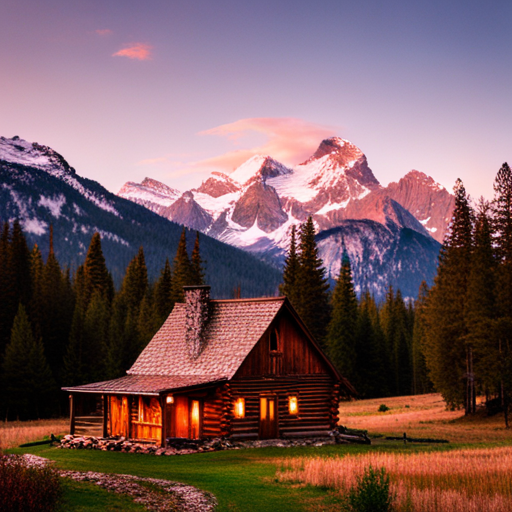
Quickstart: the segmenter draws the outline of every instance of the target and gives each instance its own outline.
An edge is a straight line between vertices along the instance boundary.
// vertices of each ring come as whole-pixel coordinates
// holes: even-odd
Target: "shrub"
[[[358,479],[358,483],[350,492],[348,496],[348,510],[352,512],[388,512],[392,511],[392,496],[390,492],[390,488],[389,477],[383,467],[378,470],[376,470],[370,465]]]
[[[55,510],[61,496],[60,478],[55,470],[49,467],[27,467],[20,457],[4,456],[0,455],[0,509],[4,512],[38,512],[42,511],[49,512]]]
[[[385,412],[389,410],[389,406],[388,408],[385,404],[381,404],[379,407],[378,411],[381,412]]]

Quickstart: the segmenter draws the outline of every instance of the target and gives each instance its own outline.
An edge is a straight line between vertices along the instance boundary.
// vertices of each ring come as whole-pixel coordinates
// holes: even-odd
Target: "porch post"
[[[165,448],[166,444],[166,427],[167,415],[166,413],[167,409],[166,402],[166,398],[164,395],[160,395],[161,417],[162,418],[161,433],[160,446]]]
[[[102,437],[104,438],[108,437],[108,395],[104,395],[102,396],[103,402],[103,418],[102,433]]]
[[[69,394],[70,412],[70,435],[74,435],[75,433],[75,403],[73,394]]]

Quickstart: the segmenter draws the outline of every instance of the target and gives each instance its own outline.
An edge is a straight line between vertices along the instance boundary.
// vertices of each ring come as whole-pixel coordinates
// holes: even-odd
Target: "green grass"
[[[129,497],[109,492],[92,483],[84,482],[78,482],[68,479],[62,479],[63,497],[61,505],[57,512],[96,512],[100,511],[111,512],[140,512],[146,510],[144,506],[134,503]]]
[[[74,450],[53,448],[46,445],[10,450],[16,453],[31,453],[55,460],[60,469],[137,475],[143,477],[161,478],[190,484],[214,494],[219,502],[218,512],[290,512],[334,510],[338,509],[335,498],[327,490],[276,482],[275,476],[276,470],[281,458],[320,455],[326,457],[350,453],[355,454],[370,451],[424,451],[453,449],[454,445],[432,447],[412,444],[405,446],[400,442],[387,443],[380,445],[344,445],[319,447],[269,448],[223,451],[170,457],[89,450]],[[96,493],[91,494],[91,486],[80,483],[67,484],[68,510],[72,511],[135,510],[122,505],[116,509],[116,499],[127,501],[123,496],[113,498],[111,494],[93,486]],[[82,493],[90,502],[89,508],[76,508],[85,506],[82,499]]]

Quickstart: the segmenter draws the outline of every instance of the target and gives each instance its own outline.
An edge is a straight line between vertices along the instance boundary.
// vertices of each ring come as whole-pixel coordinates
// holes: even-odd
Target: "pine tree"
[[[432,384],[428,376],[428,372],[423,351],[426,337],[425,312],[428,293],[428,287],[426,282],[422,281],[419,289],[418,298],[415,304],[415,312],[413,328],[412,345],[412,354],[413,394],[424,394],[432,391]]]
[[[2,366],[3,372],[3,386],[9,418],[30,419],[47,416],[52,410],[54,406],[56,393],[56,386],[45,358],[42,343],[34,339],[30,323],[24,307],[21,303],[14,321],[10,342],[7,347],[4,361]]]
[[[354,289],[349,259],[345,257],[342,262],[340,273],[335,286],[332,298],[332,317],[328,327],[328,331],[326,339],[326,346],[329,357],[341,374],[349,380],[352,384],[356,386],[359,379],[357,364],[356,331],[358,308],[357,299]]]
[[[22,303],[26,308],[29,307],[32,292],[31,288],[30,267],[30,253],[19,221],[15,220],[13,224],[11,239],[11,252],[14,271],[14,284],[17,296],[17,303]]]
[[[97,231],[93,236],[89,247],[83,267],[83,285],[82,296],[77,299],[83,302],[83,308],[86,309],[94,292],[97,291],[110,303],[112,300],[113,283],[107,268],[101,246],[101,239],[100,235]]]
[[[160,277],[155,286],[155,303],[154,307],[159,317],[160,326],[165,321],[171,312],[174,305],[171,298],[172,290],[172,277],[170,265],[167,258],[164,267],[161,271]]]
[[[121,289],[121,293],[125,296],[128,309],[136,316],[138,316],[140,305],[147,292],[148,286],[148,282],[147,269],[145,261],[144,252],[141,246],[136,256],[132,259],[127,268]]]
[[[284,264],[283,275],[283,282],[279,288],[280,294],[287,297],[295,308],[300,307],[298,303],[298,283],[299,261],[296,243],[296,226],[292,225],[291,229],[289,250]]]
[[[204,285],[204,277],[205,273],[203,268],[204,264],[200,254],[199,233],[200,232],[196,231],[196,237],[194,246],[191,257],[191,277],[188,285]]]
[[[173,269],[172,292],[172,303],[180,302],[184,302],[183,286],[189,285],[191,278],[191,264],[187,252],[186,233],[186,229],[183,228],[178,246],[177,252],[174,261]]]
[[[323,346],[330,317],[329,296],[329,285],[322,262],[318,255],[318,250],[315,239],[315,230],[312,218],[311,217],[301,226],[300,235],[300,243],[299,270],[297,278],[298,286],[298,292],[296,300],[296,310],[318,343]]]
[[[69,338],[69,342],[66,351],[63,362],[63,385],[70,386],[80,385],[88,382],[88,371],[85,353],[87,349],[84,342],[84,322],[85,316],[81,302],[77,301],[74,309]]]
[[[467,329],[466,343],[473,356],[471,360],[473,368],[468,369],[469,376],[478,381],[487,395],[492,394],[497,395],[500,391],[500,359],[498,343],[494,332],[496,303],[495,295],[496,291],[495,281],[496,277],[496,261],[493,247],[491,226],[489,213],[491,206],[481,198],[474,230],[474,248],[471,259],[471,267],[468,279],[466,299],[465,318]]]
[[[494,185],[495,197],[493,203],[493,221],[495,247],[497,259],[496,280],[496,309],[495,328],[494,332],[500,356],[500,368],[499,375],[502,400],[505,412],[505,421],[508,427],[508,414],[512,399],[512,173],[508,164],[504,163],[497,174]]]
[[[429,292],[425,317],[427,328],[424,351],[429,374],[437,391],[441,392],[445,401],[452,407],[465,405],[467,414],[473,410],[472,392],[469,391],[471,384],[467,371],[470,354],[466,343],[467,333],[464,315],[467,290],[467,280],[470,272],[472,245],[472,233],[473,213],[462,182],[458,179],[454,188],[455,204],[451,225],[440,254],[438,270],[434,285]]]

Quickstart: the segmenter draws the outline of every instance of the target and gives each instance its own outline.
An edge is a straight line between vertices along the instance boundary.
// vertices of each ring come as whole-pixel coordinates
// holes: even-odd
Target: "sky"
[[[357,0],[258,0],[144,0],[2,0],[0,11],[0,135],[48,145],[63,155],[80,175],[98,181],[114,193],[127,181],[141,182],[147,175],[181,191],[197,186],[213,171],[229,173],[254,154],[265,153],[290,166],[307,159],[325,137],[338,136],[350,140],[366,154],[370,168],[384,186],[414,169],[423,171],[450,190],[460,177],[473,198],[493,196],[493,179],[504,161],[512,162],[512,8],[511,0]]]

